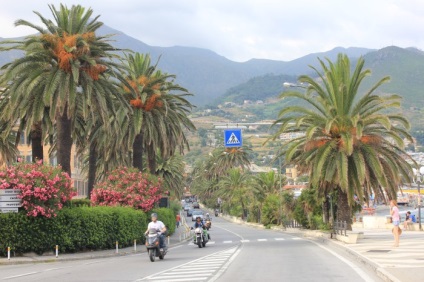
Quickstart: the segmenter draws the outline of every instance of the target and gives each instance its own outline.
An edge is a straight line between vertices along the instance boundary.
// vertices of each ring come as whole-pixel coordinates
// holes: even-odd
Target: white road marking
[[[161,272],[136,280],[137,281],[174,281],[176,282],[181,281],[199,281],[208,280],[213,274],[221,271],[224,265],[228,266],[228,262],[233,258],[238,248],[239,247],[233,247],[226,250],[211,254],[204,257],[200,258]],[[217,277],[216,275],[212,277]]]
[[[259,242],[267,241],[267,239],[257,239],[258,243]]]
[[[18,275],[6,277],[1,280],[5,280],[17,278],[25,276],[27,276],[39,273],[41,272],[29,272],[31,273],[26,273]]]
[[[335,252],[313,241],[309,241],[311,242],[330,253],[334,256],[341,260],[341,261],[345,263],[350,267],[362,278],[367,282],[371,282],[374,281],[371,277],[367,275],[364,271],[354,264],[346,259]]]
[[[250,242],[250,240],[245,239],[247,240],[241,240],[239,241],[243,243]]]
[[[304,238],[295,237],[293,238],[291,239],[293,240],[302,240]]]
[[[224,244],[232,243],[231,239],[230,241],[223,241]]]
[[[280,241],[282,241],[286,239],[284,238],[275,238],[275,240]]]

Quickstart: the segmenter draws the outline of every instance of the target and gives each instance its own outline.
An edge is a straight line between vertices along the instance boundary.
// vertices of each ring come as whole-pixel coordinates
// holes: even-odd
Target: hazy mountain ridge
[[[204,105],[216,101],[218,97],[234,96],[238,86],[243,84],[243,96],[249,95],[248,88],[245,83],[254,78],[269,75],[276,75],[297,76],[301,74],[311,74],[312,70],[309,65],[318,66],[317,58],[334,60],[339,53],[345,53],[352,59],[364,56],[366,63],[366,67],[371,68],[373,73],[371,81],[375,81],[386,75],[392,76],[392,82],[381,89],[385,91],[392,92],[405,96],[406,104],[413,104],[420,100],[415,98],[418,88],[423,89],[424,59],[424,52],[414,48],[387,47],[380,50],[353,47],[347,48],[337,47],[327,52],[313,53],[291,61],[283,61],[260,59],[254,59],[244,62],[234,62],[210,50],[199,48],[177,46],[171,47],[163,47],[151,46],[110,27],[104,25],[100,30],[99,34],[114,34],[111,44],[118,48],[127,49],[137,52],[151,54],[152,62],[156,62],[160,56],[158,66],[162,71],[177,75],[176,82],[187,89],[196,96],[190,99],[196,105]],[[0,52],[0,59],[1,65],[11,61],[19,55],[18,53]],[[258,83],[261,79],[256,79],[254,89],[256,97],[261,87]],[[264,98],[265,92],[258,96]],[[271,85],[262,85],[263,89]],[[278,86],[281,87],[283,81]],[[273,86],[274,91],[277,86]]]

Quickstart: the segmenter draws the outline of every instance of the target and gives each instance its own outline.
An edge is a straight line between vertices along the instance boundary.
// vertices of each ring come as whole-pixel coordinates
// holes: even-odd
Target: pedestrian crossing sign
[[[224,143],[225,147],[241,147],[242,145],[242,134],[241,129],[227,129],[229,130],[224,130]]]

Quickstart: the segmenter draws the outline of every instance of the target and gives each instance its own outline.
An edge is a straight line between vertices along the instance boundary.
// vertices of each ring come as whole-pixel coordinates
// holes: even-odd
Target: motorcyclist
[[[149,229],[156,229],[160,233],[159,238],[159,245],[160,249],[166,248],[164,237],[164,235],[167,230],[167,229],[163,222],[158,220],[157,221],[158,216],[157,213],[152,213],[151,216],[151,220],[152,220],[148,225],[145,235],[147,235],[149,231]]]
[[[209,220],[210,222],[211,218],[209,214],[210,213],[206,213],[205,220]]]
[[[201,217],[196,217],[196,222],[194,224],[194,229],[197,228],[202,228],[203,230],[203,231],[205,238],[211,239],[210,238],[210,236],[207,231],[205,224],[202,219]]]

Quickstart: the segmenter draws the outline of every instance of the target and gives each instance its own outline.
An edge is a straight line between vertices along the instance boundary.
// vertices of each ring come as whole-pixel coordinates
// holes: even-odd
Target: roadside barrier
[[[334,234],[339,235],[347,236],[347,222],[345,221],[335,221],[333,225],[333,230]]]

